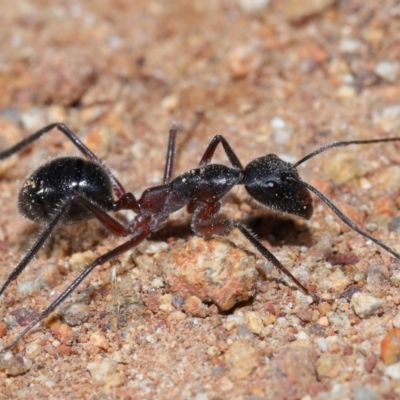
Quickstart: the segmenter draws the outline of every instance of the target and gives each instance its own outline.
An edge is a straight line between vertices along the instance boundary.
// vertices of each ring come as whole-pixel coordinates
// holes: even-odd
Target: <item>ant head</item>
[[[287,213],[293,214],[308,219],[312,216],[313,211],[312,200],[310,193],[304,186],[299,183],[300,178],[296,169],[293,165],[280,159],[277,155],[271,154],[256,159],[247,165],[244,171],[244,178],[243,183],[248,193],[258,202],[267,207]]]

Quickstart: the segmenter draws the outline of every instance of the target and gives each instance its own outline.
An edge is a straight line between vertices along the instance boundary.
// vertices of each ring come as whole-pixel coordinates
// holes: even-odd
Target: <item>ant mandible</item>
[[[330,149],[356,144],[365,144],[400,141],[400,138],[391,138],[334,142],[312,152],[293,165],[272,154],[257,158],[244,167],[224,137],[218,134],[210,142],[197,168],[192,169],[171,180],[177,129],[174,125],[170,129],[163,184],[146,189],[139,199],[125,189],[113,174],[82,142],[64,123],[54,123],[43,128],[0,154],[0,161],[20,151],[55,128],[67,136],[86,158],[72,157],[57,158],[38,168],[25,182],[19,194],[18,203],[20,212],[26,217],[45,226],[34,244],[11,273],[0,289],[0,296],[22,272],[57,226],[76,223],[94,218],[98,219],[110,232],[118,236],[130,237],[127,241],[99,257],[84,269],[65,291],[34,319],[26,327],[10,344],[2,349],[0,353],[11,350],[23,336],[59,306],[76,288],[93,269],[131,249],[166,225],[170,214],[186,206],[189,212],[193,214],[191,226],[195,234],[205,237],[216,235],[228,235],[232,228],[237,228],[266,259],[285,274],[304,292],[317,302],[321,301],[320,297],[310,291],[296,278],[283,265],[256,237],[254,233],[239,220],[217,218],[222,199],[235,185],[243,185],[250,196],[263,206],[309,219],[313,212],[311,191],[330,207],[345,224],[355,231],[374,242],[398,259],[400,255],[380,241],[362,230],[332,203],[325,195],[309,184],[301,180],[296,168],[309,159]],[[124,225],[109,214],[109,211],[132,210],[137,214],[132,221]],[[218,144],[221,144],[232,166],[210,163]]]

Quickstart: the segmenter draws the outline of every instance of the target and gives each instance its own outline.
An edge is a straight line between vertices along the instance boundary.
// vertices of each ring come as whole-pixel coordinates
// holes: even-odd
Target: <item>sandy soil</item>
[[[251,0],[185,1],[34,1],[0,2],[0,52],[0,149],[4,149],[50,122],[63,121],[105,162],[127,189],[136,195],[162,181],[169,126],[173,120],[180,123],[174,175],[196,166],[213,135],[223,133],[243,164],[271,152],[293,162],[326,143],[337,140],[381,138],[400,135],[400,5],[395,1],[260,1]],[[315,199],[313,218],[307,221],[256,207],[242,188],[235,189],[224,199],[223,214],[246,222],[268,248],[308,288],[329,302],[314,303],[264,259],[235,229],[227,239],[200,240],[190,231],[190,216],[184,209],[172,215],[170,224],[148,242],[97,268],[53,315],[27,335],[0,362],[0,398],[187,399],[205,400],[230,399],[397,399],[400,395],[400,263],[386,251],[345,226],[320,200]],[[302,178],[322,191],[354,221],[392,249],[400,253],[399,237],[400,179],[399,144],[389,143],[332,150],[298,167]],[[0,348],[11,341],[35,313],[47,306],[82,270],[86,264],[124,240],[110,237],[96,220],[56,230],[20,278],[8,288],[0,301]],[[0,278],[2,283],[42,229],[18,214],[17,193],[28,173],[49,158],[78,152],[61,133],[54,131],[23,152],[0,163]],[[222,150],[217,151],[213,161],[228,164]],[[129,212],[119,218],[133,218]]]

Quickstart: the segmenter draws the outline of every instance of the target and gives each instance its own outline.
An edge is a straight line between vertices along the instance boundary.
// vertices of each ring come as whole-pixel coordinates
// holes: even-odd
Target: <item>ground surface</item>
[[[224,134],[244,164],[260,155],[275,153],[292,162],[329,141],[399,136],[400,119],[400,7],[396,1],[273,1],[268,5],[251,0],[185,1],[22,1],[1,3],[0,66],[0,150],[50,122],[65,121],[101,157],[129,190],[139,195],[144,188],[158,184],[162,179],[168,129],[173,119],[181,123],[175,173],[195,167],[213,134]],[[190,232],[189,216],[184,209],[171,217],[171,225],[146,244],[96,269],[52,318],[25,337],[0,363],[0,398],[233,399],[394,399],[400,397],[400,313],[400,264],[385,251],[347,228],[317,199],[311,220],[271,214],[253,206],[242,189],[235,189],[224,201],[224,214],[247,221],[263,242],[307,287],[333,303],[310,304],[310,300],[265,261],[235,230],[228,240],[198,241]],[[326,194],[357,223],[392,248],[400,252],[398,225],[400,202],[400,155],[396,143],[334,150],[299,167],[302,177]],[[16,284],[12,284],[0,301],[0,343],[7,344],[22,328],[26,310],[41,310],[68,285],[88,261],[116,246],[117,239],[109,237],[97,222],[90,222],[57,230]],[[60,133],[53,132],[19,156],[0,164],[0,253],[2,282],[40,232],[40,228],[19,216],[15,198],[26,174],[49,157],[77,152]],[[250,297],[230,310],[221,311],[223,302],[196,291],[205,267],[212,276],[229,258],[241,262],[250,282],[232,302]],[[179,292],[169,274],[191,266],[190,251],[208,256],[206,267],[198,259],[194,263],[194,281]],[[217,151],[215,161],[227,163],[222,151]],[[112,286],[110,277],[116,269],[118,277]],[[224,251],[222,261],[211,257]],[[195,124],[199,112],[204,116]]]

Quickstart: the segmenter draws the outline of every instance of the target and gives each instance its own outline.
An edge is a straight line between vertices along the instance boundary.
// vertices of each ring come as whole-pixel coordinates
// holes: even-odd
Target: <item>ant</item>
[[[400,141],[400,138],[390,138],[333,142],[313,151],[294,164],[283,161],[278,156],[271,154],[257,158],[244,167],[225,138],[219,134],[212,139],[202,157],[199,166],[171,179],[177,128],[174,124],[170,129],[163,184],[146,189],[139,199],[125,189],[113,174],[83,143],[64,123],[53,123],[32,134],[7,150],[0,152],[0,161],[20,151],[55,128],[65,135],[86,158],[68,156],[54,159],[40,167],[27,178],[19,194],[18,205],[22,215],[44,226],[43,230],[34,244],[7,278],[0,290],[0,296],[23,271],[57,226],[72,224],[96,218],[112,233],[118,236],[129,237],[127,241],[99,257],[84,269],[65,291],[34,319],[26,327],[10,344],[2,349],[0,353],[11,350],[24,335],[53,311],[68,297],[94,268],[118,256],[134,247],[167,224],[170,214],[186,206],[192,217],[191,227],[195,234],[205,237],[216,235],[228,235],[231,229],[237,228],[264,257],[287,276],[306,294],[312,297],[314,302],[323,301],[319,296],[311,292],[259,241],[254,233],[239,220],[217,218],[222,199],[235,185],[243,185],[251,197],[263,206],[286,213],[293,214],[307,219],[311,218],[313,211],[311,192],[327,204],[340,219],[352,229],[375,243],[400,260],[400,255],[380,241],[362,230],[331,202],[325,195],[301,179],[296,168],[306,161],[330,149],[356,144],[367,144]],[[119,210],[132,210],[137,214],[132,221],[123,224],[108,213]],[[219,144],[221,144],[232,166],[210,163]]]

